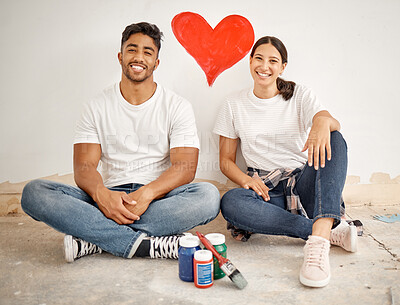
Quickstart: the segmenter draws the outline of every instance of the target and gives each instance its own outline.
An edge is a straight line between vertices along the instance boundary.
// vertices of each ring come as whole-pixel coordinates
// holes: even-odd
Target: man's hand
[[[128,195],[131,201],[135,202],[135,204],[132,204],[124,203],[125,207],[132,213],[136,215],[141,216],[147,209],[150,204],[155,198],[153,193],[150,187],[146,185],[133,192]]]
[[[247,176],[246,181],[243,182],[241,186],[246,189],[252,189],[266,201],[270,200],[269,194],[268,193],[269,189],[262,180],[259,176],[257,172],[255,172],[253,176],[254,177]]]
[[[97,192],[96,197],[96,201],[100,209],[106,217],[113,220],[117,223],[121,225],[131,224],[135,221],[140,219],[139,215],[136,214],[128,210],[127,207],[132,207],[136,206],[136,202],[131,199],[128,194],[124,192],[114,191],[108,190],[107,188],[103,188]]]

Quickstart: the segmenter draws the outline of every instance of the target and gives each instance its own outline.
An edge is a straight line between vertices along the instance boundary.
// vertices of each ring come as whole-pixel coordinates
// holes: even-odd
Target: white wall
[[[285,73],[286,78],[312,87],[334,116],[338,118],[349,146],[349,174],[361,176],[362,182],[367,182],[372,172],[381,171],[396,176],[400,174],[400,163],[397,158],[400,147],[398,138],[400,101],[396,91],[400,82],[400,18],[400,0],[374,0],[306,1],[290,0],[286,1],[254,0],[193,1],[133,0],[105,1],[2,0],[0,6],[1,67],[0,72],[0,183],[6,181],[17,182],[59,173],[64,174],[72,172],[72,145],[74,124],[78,117],[83,103],[106,86],[120,80],[120,68],[117,58],[121,34],[126,25],[134,22],[147,21],[157,24],[166,36],[161,50],[161,64],[155,75],[156,80],[188,99],[193,105],[202,142],[202,150],[197,177],[225,181],[218,169],[217,139],[211,132],[217,110],[226,95],[252,84],[248,68],[248,56],[216,79],[212,88],[208,87],[204,73],[192,58],[175,39],[170,24],[173,17],[180,12],[189,11],[199,13],[214,27],[228,14],[241,14],[252,23],[257,38],[266,35],[273,35],[282,39],[289,51],[289,64]]]

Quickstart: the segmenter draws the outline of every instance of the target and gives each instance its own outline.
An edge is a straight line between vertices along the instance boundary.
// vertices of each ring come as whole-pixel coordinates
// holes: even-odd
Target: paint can
[[[210,288],[213,284],[213,255],[211,251],[207,250],[200,250],[195,252],[194,257],[193,263],[194,269],[194,283],[197,288]]]
[[[214,247],[219,254],[225,258],[227,258],[227,247],[225,243],[225,235],[218,233],[211,233],[204,236],[210,241],[210,242]],[[222,278],[226,275],[225,274],[220,268],[218,260],[217,260],[214,255],[213,261],[214,269],[214,280]]]
[[[199,250],[201,250],[200,246],[200,239],[196,236],[182,236],[179,242],[180,246],[178,250],[179,275],[179,277],[182,281],[190,282],[194,282],[193,263],[194,253]]]

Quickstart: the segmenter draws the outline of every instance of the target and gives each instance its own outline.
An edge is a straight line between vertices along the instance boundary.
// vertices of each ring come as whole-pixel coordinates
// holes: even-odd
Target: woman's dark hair
[[[260,45],[267,44],[271,44],[277,49],[281,56],[282,60],[282,64],[287,63],[288,61],[288,54],[286,48],[282,42],[278,38],[271,36],[264,36],[257,41],[254,45],[251,52],[250,57],[253,57],[256,50]],[[278,76],[276,83],[277,83],[277,87],[281,95],[283,96],[284,100],[289,100],[293,95],[295,86],[296,86],[295,82],[291,81],[287,81],[279,77]]]
[[[134,24],[128,25],[125,29],[122,34],[121,45],[121,53],[122,51],[122,47],[124,43],[128,40],[130,36],[134,34],[141,33],[148,36],[152,38],[157,48],[159,53],[161,46],[161,42],[163,35],[163,34],[160,30],[156,25],[145,22],[142,22]]]

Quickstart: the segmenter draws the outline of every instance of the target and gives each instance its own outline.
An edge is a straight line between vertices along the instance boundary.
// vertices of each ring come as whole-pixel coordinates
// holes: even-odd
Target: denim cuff
[[[127,257],[128,258],[132,258],[134,255],[139,246],[144,238],[144,237],[148,236],[144,233],[141,233],[136,239],[133,244],[131,249]]]

